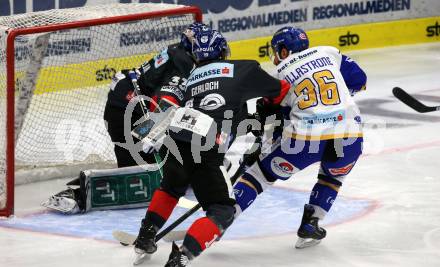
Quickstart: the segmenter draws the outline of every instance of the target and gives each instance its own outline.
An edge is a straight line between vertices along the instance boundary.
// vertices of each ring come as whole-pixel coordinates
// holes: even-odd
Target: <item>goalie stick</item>
[[[394,96],[407,105],[413,109],[420,113],[425,113],[440,110],[440,106],[427,106],[419,101],[399,87],[394,87],[392,91]]]
[[[134,88],[134,93],[135,91],[136,96],[140,98],[139,101],[142,107],[142,111],[145,118],[147,118],[148,108],[143,98],[141,97],[142,93],[138,84],[137,79],[137,75],[135,71],[129,71],[128,75],[131,80],[132,84]]]

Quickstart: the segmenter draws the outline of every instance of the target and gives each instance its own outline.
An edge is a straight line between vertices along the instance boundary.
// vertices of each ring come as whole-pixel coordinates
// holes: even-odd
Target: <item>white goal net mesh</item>
[[[52,176],[69,176],[69,172],[77,172],[79,168],[99,164],[114,164],[115,160],[112,144],[105,127],[103,113],[112,76],[121,69],[137,67],[168,45],[179,41],[181,31],[195,20],[193,14],[186,14],[93,26],[16,36],[15,41],[15,155],[16,183],[28,182],[30,177],[39,176],[34,179],[46,179]],[[6,29],[24,28],[65,23],[178,8],[183,6],[161,4],[112,4],[112,5],[48,11],[31,13],[0,18],[0,211],[7,197],[5,193],[6,126],[6,98],[7,94],[6,75]],[[81,166],[72,170],[72,166]]]

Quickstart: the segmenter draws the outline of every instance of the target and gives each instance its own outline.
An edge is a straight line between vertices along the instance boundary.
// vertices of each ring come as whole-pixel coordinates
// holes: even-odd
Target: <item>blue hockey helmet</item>
[[[224,58],[229,56],[229,47],[226,40],[221,33],[208,27],[202,27],[202,29],[194,35],[194,40],[192,53],[195,59],[199,62]]]
[[[284,27],[275,32],[272,38],[271,43],[272,48],[274,53],[275,53],[279,60],[281,60],[280,55],[282,49],[284,48],[290,53],[295,53],[300,52],[309,48],[309,40],[305,31],[299,28],[290,27]]]
[[[184,48],[184,49],[190,53],[192,53],[194,35],[198,32],[204,27],[208,27],[208,26],[202,23],[198,22],[195,22],[191,24],[182,32],[181,37],[180,43]]]

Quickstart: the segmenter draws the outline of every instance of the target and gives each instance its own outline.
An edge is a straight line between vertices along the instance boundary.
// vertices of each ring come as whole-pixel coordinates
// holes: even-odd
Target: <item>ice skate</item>
[[[165,267],[182,267],[189,266],[189,262],[190,262],[189,258],[181,251],[177,245],[173,242],[172,246],[172,250],[167,263],[166,263]]]
[[[134,243],[135,247],[134,248],[136,255],[133,265],[137,265],[152,257],[150,255],[157,251],[157,245],[155,240],[156,234],[158,229],[152,224],[143,218],[141,227],[139,231],[138,237],[136,239]]]
[[[298,249],[314,246],[320,243],[322,239],[326,237],[326,230],[320,227],[319,227],[318,223],[319,219],[317,217],[313,217],[315,211],[312,205],[306,204],[304,207],[304,211],[300,227],[299,228],[297,234],[299,238],[295,246]]]

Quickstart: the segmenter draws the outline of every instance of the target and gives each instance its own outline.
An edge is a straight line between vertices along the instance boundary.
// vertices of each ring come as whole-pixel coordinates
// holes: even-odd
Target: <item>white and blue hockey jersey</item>
[[[283,60],[277,67],[278,78],[288,81],[291,85],[291,89],[281,104],[286,118],[284,133],[296,139],[307,140],[322,140],[362,136],[362,130],[360,112],[352,97],[354,93],[365,89],[366,81],[366,75],[354,61],[348,57],[341,54],[336,48],[328,46],[320,46],[307,49],[301,52],[292,54]]]

